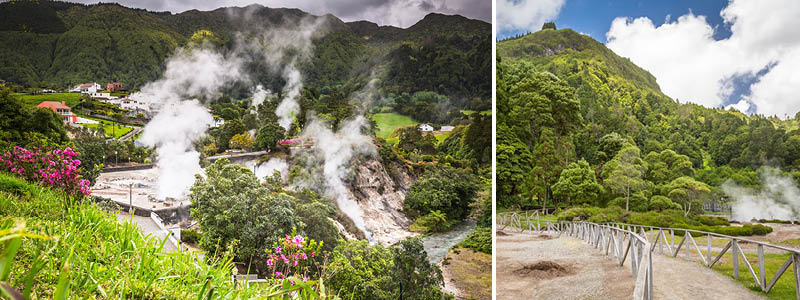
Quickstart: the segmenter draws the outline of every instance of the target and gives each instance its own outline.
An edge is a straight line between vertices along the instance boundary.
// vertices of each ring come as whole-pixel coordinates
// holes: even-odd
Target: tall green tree
[[[603,187],[597,183],[596,177],[594,171],[586,160],[581,159],[578,163],[572,163],[562,171],[558,181],[552,187],[553,193],[555,197],[560,197],[571,204],[577,205],[584,204],[597,204],[599,199],[603,192]]]
[[[710,190],[708,186],[704,183],[687,176],[677,178],[668,184],[666,187],[667,196],[673,201],[682,205],[685,216],[702,212],[702,201],[708,197]]]
[[[634,145],[628,144],[620,150],[614,158],[604,165],[602,172],[604,185],[615,192],[625,197],[626,203],[625,209],[629,211],[630,205],[630,199],[631,195],[647,187],[647,183],[643,178],[647,169],[646,164],[641,158],[639,148]]]

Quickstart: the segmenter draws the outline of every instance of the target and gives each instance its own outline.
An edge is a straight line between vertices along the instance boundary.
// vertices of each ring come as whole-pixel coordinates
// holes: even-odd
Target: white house
[[[441,126],[440,131],[444,132],[448,132],[453,131],[455,127],[453,126]]]
[[[90,93],[90,96],[93,98],[112,99],[112,95],[111,97],[110,93],[98,92],[93,92],[95,93]]]
[[[85,83],[77,86],[71,90],[69,91],[72,92],[79,92],[83,94],[92,94],[97,93],[98,90],[102,92],[102,88],[98,83],[94,82],[91,82],[93,83]]]
[[[429,132],[434,131],[434,127],[428,124],[422,124],[418,126],[418,129],[423,132]]]

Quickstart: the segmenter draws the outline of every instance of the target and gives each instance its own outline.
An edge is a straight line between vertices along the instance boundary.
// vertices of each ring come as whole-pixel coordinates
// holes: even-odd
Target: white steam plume
[[[295,68],[295,59],[285,68],[283,75],[286,81],[286,85],[284,87],[284,97],[276,109],[275,113],[279,118],[278,122],[280,126],[287,130],[290,128],[292,122],[298,113],[300,108],[297,99],[300,94],[300,90],[302,89],[302,80],[300,72]]]
[[[246,167],[254,171],[255,176],[262,180],[265,178],[273,175],[274,171],[279,171],[281,174],[281,178],[285,181],[287,179],[289,171],[289,166],[286,160],[281,158],[273,157],[268,160],[267,162],[259,164],[257,161],[250,161],[246,163]]]
[[[263,103],[267,96],[271,94],[271,90],[265,90],[263,86],[259,84],[260,85],[257,85],[253,91],[251,107],[256,108]]]
[[[325,194],[335,199],[339,208],[343,212],[353,221],[357,228],[364,233],[368,240],[372,241],[372,235],[365,225],[363,217],[363,212],[348,190],[345,180],[352,172],[351,164],[352,159],[359,155],[376,155],[377,152],[370,137],[362,133],[362,129],[367,128],[369,124],[366,118],[361,115],[340,124],[340,129],[335,132],[328,127],[325,122],[315,119],[311,120],[302,133],[302,139],[310,139],[314,141],[312,149],[317,155],[316,165],[321,165],[325,188]]]
[[[800,213],[800,190],[793,178],[781,175],[778,169],[767,167],[761,169],[762,190],[760,191],[738,186],[730,180],[726,181],[722,186],[723,191],[733,199],[732,207],[733,219],[741,221],[749,221],[753,219],[766,219],[797,220]]]
[[[158,156],[156,161],[159,174],[157,194],[159,198],[184,196],[192,184],[195,174],[200,172],[199,153],[194,150],[193,143],[204,135],[206,130],[213,122],[213,117],[198,99],[209,99],[218,96],[220,89],[227,83],[241,78],[240,63],[237,59],[226,57],[212,50],[202,48],[198,49],[180,49],[169,59],[163,78],[146,85],[132,97],[148,104],[151,110],[158,112],[145,127],[140,141],[150,147],[156,147]]]

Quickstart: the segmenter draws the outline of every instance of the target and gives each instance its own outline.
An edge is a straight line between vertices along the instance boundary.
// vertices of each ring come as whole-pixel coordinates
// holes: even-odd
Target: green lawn
[[[772,290],[767,294],[763,294],[760,289],[755,283],[749,271],[744,263],[740,259],[739,266],[739,279],[735,280],[746,287],[763,295],[770,299],[796,299],[794,281],[793,266],[790,267],[776,283]],[[777,271],[789,257],[789,254],[765,254],[765,264],[766,282],[770,283]],[[712,268],[716,271],[732,278],[733,276],[733,269],[731,261],[731,252],[729,249],[720,261]],[[757,253],[746,253],[745,254],[758,277]],[[717,255],[718,251],[712,254]]]
[[[463,114],[468,116],[476,112],[475,110],[461,110],[460,112]],[[480,111],[480,114],[483,115],[491,115],[492,111],[490,110],[486,110],[484,111]]]
[[[106,136],[112,137],[112,136],[116,139],[118,139],[132,130],[132,128],[127,127],[118,125],[106,124],[84,124],[83,126],[90,128],[97,128],[103,126]]]
[[[394,113],[377,113],[373,115],[373,120],[376,122],[378,131],[376,135],[384,138],[388,137],[395,129],[403,127],[417,125],[415,124],[420,124],[411,118],[407,116]]]
[[[13,93],[12,95],[19,97],[28,105],[35,106],[39,104],[44,101],[55,101],[59,102],[64,101],[68,107],[72,107],[76,105],[81,97],[81,93],[49,93],[34,95],[23,93]]]

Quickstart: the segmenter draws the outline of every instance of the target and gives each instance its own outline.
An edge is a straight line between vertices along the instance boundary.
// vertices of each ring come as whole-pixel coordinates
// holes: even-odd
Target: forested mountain
[[[314,16],[297,9],[271,8],[254,5],[242,8],[222,8],[212,11],[191,10],[177,14],[128,8],[115,4],[87,5],[54,1],[11,1],[0,4],[0,79],[27,86],[65,88],[84,82],[122,82],[128,89],[138,89],[145,83],[159,78],[165,67],[165,60],[176,47],[185,45],[199,34],[210,39],[222,49],[234,47],[235,33],[260,26],[267,28],[306,18],[316,19],[324,18],[326,34],[313,40],[313,58],[300,66],[307,85],[317,89],[347,83],[352,80],[366,81],[375,70],[381,70],[382,86],[386,92],[398,93],[428,90],[467,101],[477,97],[489,102],[491,31],[490,24],[457,16],[431,14],[407,29],[378,25],[364,21],[346,23],[332,15]],[[274,90],[279,90],[283,82],[276,79]]]
[[[615,204],[638,211],[661,205],[665,197],[688,210],[697,208],[695,200],[725,198],[718,187],[728,178],[739,184],[752,187],[759,185],[758,173],[761,166],[776,167],[800,179],[800,132],[798,128],[798,116],[785,121],[773,116],[747,115],[733,109],[709,108],[672,99],[662,93],[653,76],[627,59],[620,57],[592,38],[568,29],[544,29],[538,32],[503,40],[498,43],[497,111],[498,115],[497,144],[498,200],[501,206],[589,204],[601,206]]]

